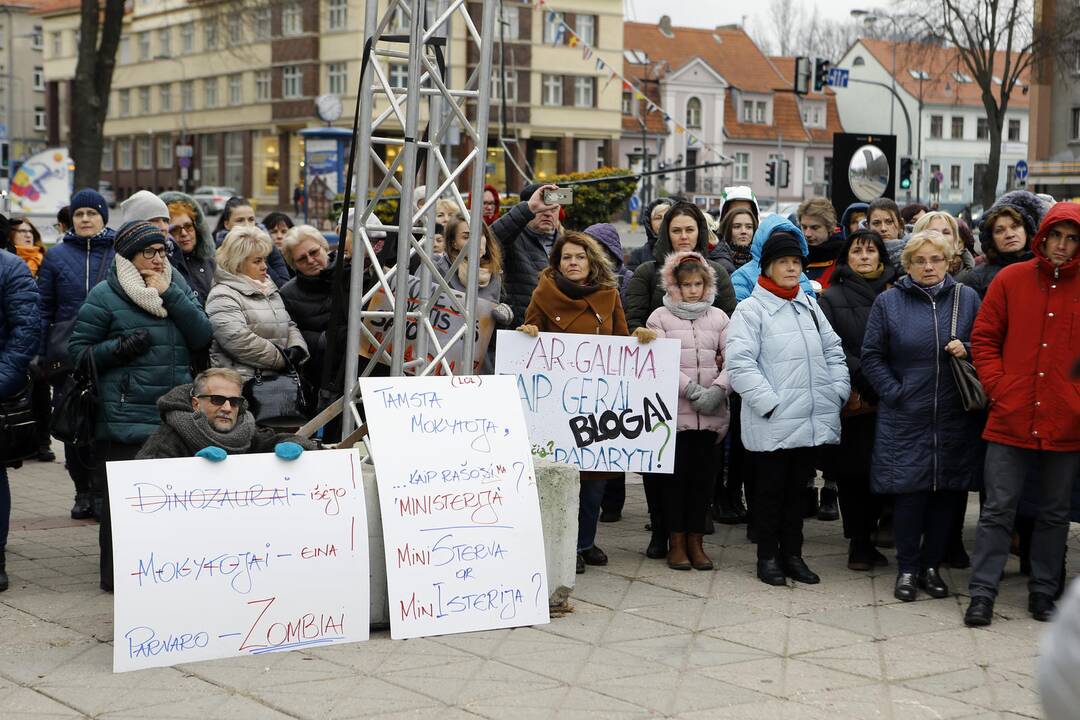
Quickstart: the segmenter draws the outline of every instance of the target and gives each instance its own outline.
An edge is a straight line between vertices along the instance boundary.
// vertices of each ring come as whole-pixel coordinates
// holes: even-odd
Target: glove
[[[692,402],[699,398],[705,391],[704,387],[693,381],[689,381],[683,395],[686,399]]]
[[[715,385],[711,385],[701,393],[701,395],[691,403],[694,411],[702,415],[714,416],[718,414],[723,405],[726,398],[726,393],[722,387]]]
[[[291,441],[281,442],[276,444],[274,450],[275,455],[279,458],[286,461],[292,461],[298,459],[305,449],[299,444]]]
[[[513,312],[509,305],[500,302],[492,311],[492,316],[496,324],[501,327],[507,327],[513,322]]]
[[[298,346],[286,348],[285,355],[290,365],[294,368],[299,368],[300,365],[307,360],[308,354],[304,349]]]
[[[120,363],[125,363],[141,355],[147,351],[151,345],[149,334],[147,330],[141,328],[120,337],[116,346],[113,351],[114,356]]]
[[[657,333],[649,328],[642,326],[634,330],[632,334],[641,344],[645,344],[649,343],[657,338]]]
[[[525,324],[518,327],[517,330],[533,337],[537,337],[539,332],[539,328],[535,325],[529,324]]]
[[[199,457],[216,463],[223,461],[227,458],[227,453],[223,448],[216,446],[208,446],[195,453],[195,457]]]

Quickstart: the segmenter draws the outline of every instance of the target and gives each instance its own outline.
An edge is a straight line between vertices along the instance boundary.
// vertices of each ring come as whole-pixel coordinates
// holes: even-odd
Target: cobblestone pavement
[[[1032,718],[1041,716],[1033,670],[1042,625],[1026,616],[1026,586],[1012,558],[992,627],[973,631],[962,626],[964,596],[902,604],[892,599],[893,567],[870,573],[848,572],[840,523],[807,522],[805,556],[822,581],[821,585],[770,589],[753,577],[754,554],[742,527],[722,528],[708,539],[716,572],[677,572],[644,557],[644,503],[640,485],[631,485],[624,520],[601,526],[597,543],[610,554],[610,565],[579,575],[570,613],[544,626],[392,642],[387,631],[375,631],[367,643],[207,662],[115,675],[111,671],[112,597],[98,590],[96,524],[68,520],[72,488],[61,464],[34,463],[10,474],[15,507],[7,557],[12,589],[0,595],[0,715],[4,718],[197,718],[201,720],[285,718],[639,718],[840,719],[893,718]],[[967,574],[946,570],[952,589],[965,592]],[[968,542],[975,511],[973,502],[968,516]]]

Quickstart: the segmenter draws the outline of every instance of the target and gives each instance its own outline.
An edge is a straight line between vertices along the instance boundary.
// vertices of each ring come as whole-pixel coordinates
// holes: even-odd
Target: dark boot
[[[6,563],[5,550],[0,547],[0,592],[6,591],[9,586],[9,580],[6,571]]]
[[[92,506],[92,497],[90,492],[77,492],[75,498],[70,514],[71,519],[90,519],[95,516]]]
[[[793,555],[784,558],[781,564],[785,575],[800,583],[807,584],[818,584],[820,580],[819,576],[810,570],[802,557]]]
[[[820,506],[817,515],[817,519],[823,521],[835,521],[840,519],[840,511],[838,505],[838,491],[834,488],[826,487],[821,490],[820,497]]]
[[[716,522],[727,525],[737,524],[739,521],[738,515],[732,505],[730,494],[727,488],[722,488],[718,494],[717,501],[713,508],[713,516]]]
[[[703,571],[714,570],[714,564],[705,552],[703,546],[703,534],[697,533],[689,533],[688,538],[687,551],[690,563],[695,570]]]
[[[649,543],[645,552],[646,556],[651,559],[662,559],[666,557],[668,552],[668,536],[664,531],[657,529],[654,527],[651,532],[651,538]]]
[[[874,567],[873,547],[868,539],[853,539],[849,542],[848,569],[855,571],[868,571]]]
[[[775,586],[787,586],[787,580],[785,574],[778,561],[774,558],[768,559],[759,559],[757,562],[757,577],[764,583]]]
[[[805,497],[804,518],[808,519],[815,518],[818,514],[819,508],[818,491],[816,487],[812,486],[805,487]]]
[[[715,534],[715,526],[713,518],[711,513],[705,512],[705,535],[711,535]]]
[[[691,564],[687,552],[687,534],[672,532],[669,537],[670,549],[667,556],[667,563],[670,568],[678,570],[691,570]]]

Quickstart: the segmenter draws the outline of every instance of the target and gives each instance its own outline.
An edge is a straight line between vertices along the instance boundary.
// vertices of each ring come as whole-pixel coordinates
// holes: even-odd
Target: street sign
[[[847,87],[849,79],[849,70],[841,68],[833,67],[829,69],[828,80],[828,85],[835,87]]]
[[[1029,168],[1027,161],[1021,160],[1016,163],[1015,170],[1015,175],[1018,180],[1024,181],[1028,175]]]
[[[193,155],[193,145],[176,145],[176,157],[181,158],[191,158]]]
[[[629,209],[632,211],[637,211],[641,208],[641,203],[640,198],[636,195],[632,195],[629,200]]]
[[[183,168],[187,168],[191,166],[191,157],[187,156],[182,156],[178,158],[178,163],[179,167]]]

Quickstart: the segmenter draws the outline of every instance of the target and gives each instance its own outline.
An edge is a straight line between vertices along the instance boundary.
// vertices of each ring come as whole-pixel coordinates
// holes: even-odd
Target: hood
[[[997,261],[998,253],[993,241],[992,232],[992,224],[1004,210],[1010,209],[1019,214],[1028,236],[1029,242],[1026,250],[1032,246],[1031,241],[1038,231],[1043,218],[1051,206],[1041,198],[1027,191],[1018,190],[1006,193],[997,198],[992,206],[981,216],[978,228],[981,248],[989,261]]]
[[[844,211],[841,217],[840,222],[841,233],[844,238],[846,238],[848,234],[848,221],[851,214],[858,212],[867,213],[869,205],[863,202],[853,202]]]
[[[669,215],[664,220],[661,225],[659,235],[653,248],[653,256],[657,264],[661,265],[672,251],[669,237],[667,232]],[[695,251],[704,256],[709,255],[709,241],[710,233],[707,220],[703,213],[703,217],[698,220],[698,239]]]
[[[584,232],[603,246],[613,258],[616,274],[621,271],[625,264],[624,252],[618,232],[614,225],[607,223],[597,223],[586,228]]]
[[[650,220],[653,211],[659,204],[672,204],[674,201],[669,197],[661,197],[653,200],[644,207],[638,220],[645,230],[648,246],[652,247],[655,243],[657,239],[657,234],[653,232]]]
[[[774,214],[765,218],[755,233],[751,245],[751,254],[755,262],[760,263],[761,253],[766,241],[775,231],[782,230],[792,234],[798,239],[804,258],[809,252],[807,242],[801,229],[784,217]]]
[[[169,191],[159,194],[160,199],[167,205],[178,200],[194,207],[196,216],[194,220],[196,228],[196,244],[193,254],[200,258],[214,258],[216,247],[213,241],[202,207],[189,195],[174,191]]]
[[[1035,257],[1042,263],[1050,264],[1043,245],[1047,234],[1052,226],[1063,221],[1070,221],[1080,226],[1080,204],[1072,202],[1063,201],[1055,204],[1047,212],[1043,218],[1038,231],[1031,243],[1030,248]],[[1080,251],[1059,269],[1074,268],[1080,263]]]
[[[88,239],[92,248],[98,248],[103,247],[112,248],[115,242],[116,232],[112,228],[106,227],[100,232],[94,236],[87,238],[76,235],[74,230],[70,230],[62,237],[62,242],[71,244],[85,250]]]
[[[188,410],[192,410],[191,401],[191,394],[194,384],[188,383],[173,388],[160,397],[157,402],[157,408],[164,422],[167,412]]]
[[[716,272],[700,253],[689,251],[670,253],[664,261],[661,272],[661,279],[664,292],[678,302],[683,302],[681,292],[675,280],[675,268],[686,259],[691,258],[705,267],[705,292],[702,301],[712,304],[716,295]]]
[[[721,195],[721,202],[717,216],[717,220],[721,220],[725,217],[730,201],[743,200],[750,201],[751,205],[751,209],[755,217],[760,220],[760,209],[755,195],[749,186],[732,186],[723,188]]]

